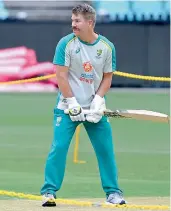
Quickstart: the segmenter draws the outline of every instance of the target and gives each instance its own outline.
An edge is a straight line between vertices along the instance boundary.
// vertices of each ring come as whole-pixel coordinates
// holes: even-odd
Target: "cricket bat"
[[[107,110],[99,111],[87,110],[83,110],[85,114],[95,113],[99,113],[101,115],[113,118],[125,118],[130,119],[145,120],[168,123],[170,122],[170,117],[166,114],[152,111],[148,110],[121,110],[113,110],[105,109]],[[69,113],[69,111],[65,110],[65,113]]]

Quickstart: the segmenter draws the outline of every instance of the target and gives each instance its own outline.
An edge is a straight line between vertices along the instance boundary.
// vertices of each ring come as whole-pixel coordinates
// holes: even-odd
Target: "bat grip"
[[[93,110],[82,109],[82,110],[85,115],[90,114],[96,114],[103,115],[103,111],[99,111]],[[64,112],[65,114],[69,114],[69,109],[65,109]]]

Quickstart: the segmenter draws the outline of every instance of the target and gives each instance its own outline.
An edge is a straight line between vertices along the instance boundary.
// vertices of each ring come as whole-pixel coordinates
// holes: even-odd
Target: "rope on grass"
[[[56,201],[58,204],[67,205],[79,206],[84,207],[95,207],[112,208],[128,208],[133,209],[150,210],[170,210],[170,208],[169,206],[161,205],[137,205],[133,204],[119,205],[113,205],[102,203],[97,203],[86,201],[80,201],[65,199],[61,199],[60,198],[56,199]],[[13,197],[21,198],[22,199],[37,200],[41,200],[41,196],[34,195],[30,194],[19,193],[11,191],[1,190],[0,191],[0,195],[8,196]]]
[[[167,82],[171,82],[171,78],[169,77],[163,77],[147,76],[139,75],[128,73],[117,71],[116,72],[115,70],[114,75],[116,75],[124,77],[138,79],[143,80],[156,81]]]

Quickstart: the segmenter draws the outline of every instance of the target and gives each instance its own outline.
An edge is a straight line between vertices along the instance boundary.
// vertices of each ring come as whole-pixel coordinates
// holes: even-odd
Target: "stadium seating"
[[[165,11],[163,9],[163,1],[134,1],[132,5],[133,13],[138,21],[144,20],[146,21],[153,20],[151,21],[165,20],[167,19],[167,15]]]
[[[124,21],[122,20],[127,20],[132,21],[133,19],[133,15],[130,10],[129,7],[129,2],[127,1],[100,1],[97,10],[97,14],[100,15],[105,16],[103,15],[108,15],[110,20],[114,21],[119,20]]]
[[[163,8],[164,12],[168,15],[170,15],[170,2],[168,1],[164,1],[163,4]]]
[[[6,9],[2,0],[0,0],[0,19],[3,20],[7,19],[9,14],[8,13],[7,9]]]
[[[98,3],[94,3],[94,7],[95,6],[97,11],[98,17],[100,20],[99,16],[102,17],[108,17],[109,20],[114,21],[126,21],[124,20],[133,21],[131,20],[138,21],[164,21],[168,20],[168,16],[170,15],[170,2],[168,1],[139,1],[141,0],[133,1],[109,1],[99,0]]]
[[[11,18],[12,17],[13,19],[14,17],[19,18],[23,16],[29,20],[66,20],[70,19],[71,15],[71,11],[74,6],[83,1],[70,1],[72,0],[66,1],[56,1],[58,0],[50,1],[35,1],[21,0],[19,1],[15,0],[11,1],[7,0],[4,0],[4,2],[7,8],[9,9]]]
[[[101,20],[112,21],[164,21],[169,20],[170,14],[170,1],[166,1],[162,0],[158,1],[139,1],[141,0],[133,1],[107,1],[103,0],[93,1],[79,1],[75,0],[61,1],[56,0],[50,1],[41,1],[33,0],[35,1],[21,0],[20,1],[14,0],[12,1],[8,0],[4,0],[5,7],[8,9],[10,17],[15,18],[15,17],[21,19],[21,18],[31,20],[70,20],[72,8],[76,5],[80,3],[87,2],[95,7],[97,14],[97,21],[103,21]],[[6,10],[2,9],[3,16],[7,15]],[[2,0],[0,0],[0,12],[1,8],[5,8],[1,5]]]

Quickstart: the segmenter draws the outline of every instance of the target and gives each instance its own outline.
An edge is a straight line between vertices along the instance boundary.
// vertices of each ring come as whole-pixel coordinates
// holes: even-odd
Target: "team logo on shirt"
[[[103,49],[99,49],[97,50],[97,54],[96,58],[99,58],[97,59],[101,58],[102,50]]]
[[[82,73],[80,77],[80,81],[90,84],[92,84],[94,82],[94,78],[93,74],[89,73]]]
[[[84,64],[83,62],[83,67],[85,71],[85,72],[89,72],[93,70],[93,67],[90,62],[85,62]]]
[[[80,51],[80,48],[78,47],[75,52],[77,55]]]

